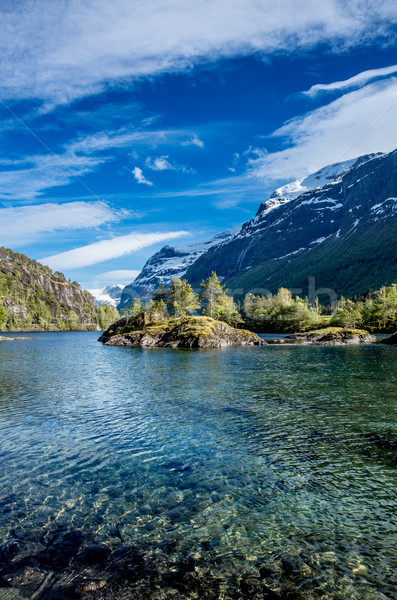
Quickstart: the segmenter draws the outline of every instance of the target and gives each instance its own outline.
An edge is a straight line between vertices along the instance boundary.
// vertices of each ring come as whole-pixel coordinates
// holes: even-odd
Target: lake
[[[375,345],[344,347],[277,346],[200,350],[109,348],[97,342],[98,332],[70,333],[31,333],[32,340],[0,343],[0,541],[0,598],[94,598],[207,599],[272,598],[383,599],[397,596],[397,348]]]

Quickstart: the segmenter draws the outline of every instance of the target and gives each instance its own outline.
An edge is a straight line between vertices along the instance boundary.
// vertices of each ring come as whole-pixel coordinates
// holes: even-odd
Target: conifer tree
[[[142,302],[142,301],[137,298],[131,298],[130,304],[126,307],[122,309],[121,310],[120,312],[122,316],[127,317],[134,317],[143,312],[144,312],[145,308],[143,303]]]
[[[201,307],[198,296],[193,290],[190,284],[184,278],[184,280],[174,277],[171,281],[170,287],[167,294],[167,305],[169,312],[172,316],[181,317],[192,313]]]
[[[151,300],[147,308],[147,311],[150,317],[151,321],[155,323],[163,321],[168,318],[167,306],[166,302],[162,299],[158,300]]]
[[[204,304],[203,313],[212,318],[235,324],[242,321],[241,317],[233,300],[233,298],[228,295],[225,286],[220,281],[215,272],[213,271],[209,277],[201,282],[202,293],[201,293],[200,297]]]
[[[159,284],[158,288],[156,290],[152,295],[152,299],[154,302],[165,301],[166,301],[167,297],[167,291],[162,284]]]

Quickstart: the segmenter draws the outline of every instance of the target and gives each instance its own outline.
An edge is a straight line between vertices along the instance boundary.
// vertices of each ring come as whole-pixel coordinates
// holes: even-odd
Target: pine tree
[[[228,323],[235,324],[242,321],[242,319],[233,300],[233,298],[228,295],[225,286],[221,284],[221,283],[215,272],[213,271],[208,279],[201,281],[202,294],[199,296],[204,303],[203,313],[208,316],[215,319],[224,321]]]
[[[187,314],[191,314],[196,310],[200,308],[200,304],[198,296],[193,290],[191,286],[187,281],[175,277],[171,281],[170,287],[167,294],[167,305],[169,312],[172,316],[179,317],[186,316]]]
[[[221,298],[225,293],[224,287],[221,283],[214,270],[209,277],[201,282],[201,287],[203,291],[200,296],[201,300],[204,302],[204,306],[203,313],[212,318],[217,318],[215,314]]]
[[[121,310],[120,312],[123,317],[134,317],[143,312],[144,312],[145,308],[142,302],[137,298],[131,298],[130,304],[126,307],[122,309]]]
[[[158,288],[156,290],[152,295],[152,299],[154,302],[165,301],[166,301],[167,297],[167,291],[162,284],[159,284]]]
[[[166,302],[162,299],[155,301],[156,300],[151,300],[148,307],[147,306],[147,311],[149,315],[152,322],[155,323],[161,322],[167,319],[168,315]]]

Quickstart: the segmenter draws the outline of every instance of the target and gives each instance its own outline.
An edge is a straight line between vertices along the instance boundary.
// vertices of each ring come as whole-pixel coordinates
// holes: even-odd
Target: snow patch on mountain
[[[173,277],[182,278],[190,266],[203,254],[213,247],[222,245],[230,240],[233,234],[229,232],[222,232],[213,237],[211,240],[194,244],[179,248],[169,245],[164,246],[160,251],[155,254],[147,261],[138,277],[130,284],[124,288],[120,303],[120,308],[124,307],[128,305],[132,297],[148,297],[161,285],[167,287]]]
[[[382,153],[377,153],[325,166],[316,172],[305,177],[289,183],[275,190],[267,201],[261,204],[257,212],[256,218],[261,217],[267,214],[272,210],[290,201],[307,192],[332,184],[336,184],[340,182],[346,173],[348,173],[351,169],[368,161],[383,155]]]
[[[115,285],[109,285],[102,289],[89,289],[88,292],[93,296],[94,300],[96,306],[107,305],[115,307],[119,304],[124,286],[117,284]]]

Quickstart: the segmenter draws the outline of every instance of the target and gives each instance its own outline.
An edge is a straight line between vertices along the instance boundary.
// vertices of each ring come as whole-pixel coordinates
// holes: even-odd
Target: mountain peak
[[[323,167],[314,173],[302,178],[286,184],[276,189],[271,195],[268,200],[262,203],[257,211],[256,216],[266,214],[275,208],[296,198],[302,194],[324,186],[339,183],[350,170],[359,166],[368,161],[383,155],[383,153],[373,153],[345,161],[335,163]]]

